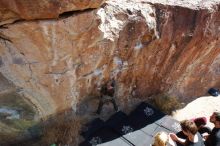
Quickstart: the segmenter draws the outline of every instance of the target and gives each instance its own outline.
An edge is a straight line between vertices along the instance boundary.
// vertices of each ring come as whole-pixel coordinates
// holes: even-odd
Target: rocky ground
[[[220,108],[220,96],[216,97],[209,96],[206,96],[198,98],[197,99],[193,101],[188,104],[183,108],[181,109],[176,111],[173,115],[174,118],[180,121],[185,119],[189,119],[197,117],[201,117],[202,116],[207,117],[208,121],[211,114],[215,111],[220,111],[219,106]],[[209,127],[213,127],[214,125],[212,123],[208,122],[207,124]]]

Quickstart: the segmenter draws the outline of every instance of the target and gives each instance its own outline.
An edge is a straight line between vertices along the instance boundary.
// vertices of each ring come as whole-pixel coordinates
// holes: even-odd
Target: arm
[[[173,141],[181,143],[183,145],[184,145],[186,140],[178,137],[175,135],[177,134],[171,133],[170,136]]]
[[[204,141],[206,141],[209,135],[206,131],[205,133],[201,134]]]

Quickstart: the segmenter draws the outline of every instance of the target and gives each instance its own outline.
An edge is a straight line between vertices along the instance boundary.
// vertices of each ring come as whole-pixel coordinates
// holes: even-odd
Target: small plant
[[[5,123],[7,123],[7,125],[20,131],[21,132],[28,129],[29,128],[36,124],[37,122],[33,120],[18,119],[14,119],[12,120],[4,120]]]
[[[58,145],[67,145],[69,144],[74,145],[78,145],[79,135],[79,133],[81,129],[82,124],[82,120],[79,118],[72,115],[68,116],[60,115],[53,118],[52,119],[52,120],[46,124],[45,124],[44,128],[41,142],[45,145],[57,144]]]
[[[150,102],[156,107],[162,111],[167,114],[172,114],[172,110],[173,111],[181,107],[181,103],[179,102],[177,97],[166,95],[168,94],[158,94],[160,95],[153,96]]]
[[[5,145],[9,143],[11,141],[15,139],[16,139],[17,135],[18,134],[10,133],[11,134],[5,133],[0,133],[0,145]]]

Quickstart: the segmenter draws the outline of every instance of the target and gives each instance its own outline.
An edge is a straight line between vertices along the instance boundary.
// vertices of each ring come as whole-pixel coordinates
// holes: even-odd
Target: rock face
[[[104,81],[114,78],[116,79],[118,104],[123,108],[129,105],[133,98],[146,99],[152,95],[160,93],[168,93],[176,96],[185,101],[191,100],[197,96],[204,95],[211,86],[220,87],[220,7],[217,2],[211,10],[209,7],[197,7],[197,4],[192,4],[181,6],[181,2],[178,6],[171,3],[161,3],[157,2],[149,4],[147,0],[138,1],[114,0],[109,0],[101,8],[77,12],[67,16],[65,15],[56,20],[42,20],[24,21],[6,25],[0,28],[0,72],[17,87],[22,90],[19,92],[24,95],[34,106],[38,108],[40,116],[43,117],[70,107],[76,111],[81,104],[91,96],[98,95],[97,87]],[[41,8],[41,4],[34,5],[13,1],[20,6],[26,6],[21,13],[16,12],[16,18],[29,19],[33,19],[54,18],[64,11],[86,9],[88,6],[95,7],[100,4],[95,4],[87,2],[81,8],[70,0],[64,2],[72,5],[59,4],[63,10],[57,9],[56,4],[62,2],[56,1],[44,1],[49,9],[44,9],[37,14],[32,12],[36,9]],[[11,11],[15,13],[13,5],[8,5]],[[6,4],[3,0],[1,3]],[[53,7],[53,11],[49,10]]]
[[[20,19],[31,20],[36,19],[57,18],[58,18],[60,14],[70,11],[83,10],[90,8],[96,8],[100,6],[104,1],[105,0],[67,0],[63,1],[57,0],[40,0],[42,1],[30,0],[26,1],[14,0],[6,1],[8,0],[1,0],[0,3],[0,25],[13,22]]]

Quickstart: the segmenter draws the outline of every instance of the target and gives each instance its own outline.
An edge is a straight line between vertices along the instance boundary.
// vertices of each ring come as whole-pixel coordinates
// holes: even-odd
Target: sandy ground
[[[208,120],[209,122],[209,118],[214,111],[220,111],[220,96],[216,97],[210,96],[205,96],[203,97],[197,98],[197,99],[186,105],[183,109],[177,110],[177,111],[173,113],[173,117],[179,121],[187,119],[190,119],[203,116],[204,118],[205,116]],[[208,126],[212,128],[213,128],[214,125],[212,123],[208,122],[207,125]]]

